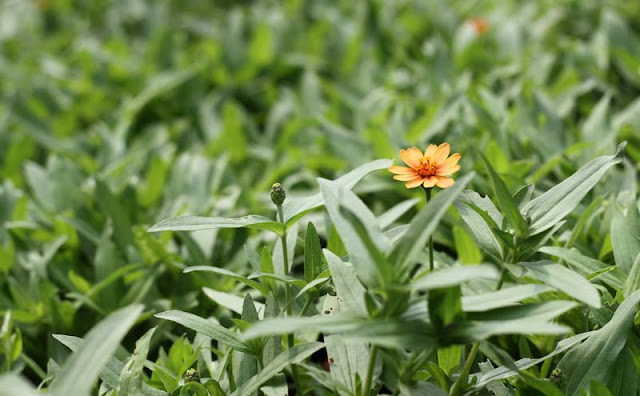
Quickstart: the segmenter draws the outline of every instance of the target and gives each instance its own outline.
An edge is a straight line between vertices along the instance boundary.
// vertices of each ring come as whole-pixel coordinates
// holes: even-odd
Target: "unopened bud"
[[[200,382],[200,378],[198,373],[194,368],[191,368],[187,369],[184,375],[184,381],[185,383],[194,382]]]
[[[561,369],[557,368],[552,371],[552,372],[549,378],[550,382],[557,386],[557,387],[562,388],[564,384],[564,375]]]
[[[271,198],[272,202],[276,205],[282,205],[285,200],[286,196],[285,190],[284,190],[283,186],[279,183],[275,183],[272,185],[271,192]]]

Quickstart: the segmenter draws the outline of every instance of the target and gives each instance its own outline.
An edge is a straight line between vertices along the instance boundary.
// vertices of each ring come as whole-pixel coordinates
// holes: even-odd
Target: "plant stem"
[[[480,341],[476,341],[473,345],[471,350],[466,360],[459,377],[456,381],[451,389],[450,396],[457,396],[459,393],[463,384],[463,382],[466,383],[471,366],[476,356],[479,349]],[[501,269],[500,277],[498,283],[496,287],[496,291],[501,289],[503,285],[506,275],[506,266]]]
[[[496,291],[500,290],[502,288],[504,281],[506,277],[506,267],[504,267],[501,269],[499,281],[496,286]]]
[[[308,294],[304,305],[299,315],[300,317],[304,317],[307,311],[311,305],[313,300]]]
[[[429,239],[428,243],[429,253],[429,270],[432,271],[434,270],[434,266],[433,247],[433,236],[430,236]],[[431,192],[432,188],[424,188],[426,200],[426,204],[428,204],[430,200],[431,196]]]
[[[285,276],[289,276],[289,267],[288,252],[286,232],[281,237],[281,241],[283,261],[283,271]],[[292,306],[290,286],[288,282],[285,285],[285,298],[286,312],[288,317],[292,317]],[[292,364],[291,368],[297,394],[304,394],[301,383],[300,383],[296,366]],[[287,347],[291,348],[295,345],[294,334],[290,332],[287,336]],[[285,224],[282,205],[277,205],[278,218],[281,223]]]
[[[465,362],[459,377],[456,381],[451,389],[450,396],[457,396],[461,392],[462,386],[466,383],[469,372],[479,349],[480,341],[476,341],[473,345],[471,350]]]
[[[364,383],[363,384],[362,392],[361,396],[366,396],[370,395],[372,382],[373,373],[377,356],[378,347],[376,345],[372,345],[370,349],[370,353],[367,371]]]

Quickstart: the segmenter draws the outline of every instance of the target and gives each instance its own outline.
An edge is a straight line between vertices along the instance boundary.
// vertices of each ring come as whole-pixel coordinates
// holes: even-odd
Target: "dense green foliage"
[[[281,395],[296,388],[299,394],[489,395],[548,394],[637,395],[640,387],[640,329],[635,318],[640,298],[640,203],[638,196],[640,141],[640,2],[619,1],[368,1],[10,0],[0,2],[0,307],[0,395],[37,395],[36,385],[53,395]],[[421,188],[408,190],[384,169],[398,160],[398,149],[447,141],[462,157],[454,186],[435,192],[427,205]],[[287,196],[278,216],[269,191],[275,181],[283,185]],[[435,240],[435,271],[429,271],[428,239]]]

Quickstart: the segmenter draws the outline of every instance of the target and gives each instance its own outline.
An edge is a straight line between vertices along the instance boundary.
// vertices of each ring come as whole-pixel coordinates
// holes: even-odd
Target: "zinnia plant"
[[[426,203],[429,202],[431,195],[431,189],[435,186],[442,188],[451,187],[455,182],[450,176],[461,168],[458,163],[461,157],[459,153],[455,153],[449,156],[450,150],[450,144],[445,142],[438,146],[431,144],[427,147],[424,153],[416,147],[412,147],[405,150],[400,150],[400,158],[410,167],[392,166],[387,169],[394,174],[393,179],[401,181],[406,181],[405,186],[408,188],[414,188],[422,185],[425,190]],[[429,239],[429,266],[430,270],[434,270],[433,259],[433,240],[431,236]]]

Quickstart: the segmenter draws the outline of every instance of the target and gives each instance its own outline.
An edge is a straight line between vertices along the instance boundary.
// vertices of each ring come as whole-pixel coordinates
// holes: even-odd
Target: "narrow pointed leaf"
[[[532,200],[523,208],[523,212],[530,218],[530,231],[532,235],[542,232],[552,227],[570,213],[603,176],[610,167],[621,162],[625,145],[621,142],[614,156],[601,156],[589,162],[572,175],[540,196]]]
[[[553,287],[571,296],[577,300],[596,308],[601,308],[601,303],[600,296],[597,289],[588,281],[577,273],[561,265],[545,260],[536,262],[520,263],[517,265],[509,265],[508,268],[515,276],[520,277],[529,276],[543,283]]]
[[[563,371],[566,383],[564,391],[566,395],[580,395],[583,389],[587,388],[592,380],[597,380],[607,385],[611,383],[615,370],[611,370],[626,344],[628,335],[632,328],[634,317],[637,311],[637,307],[640,302],[640,291],[636,291],[622,302],[609,322],[602,328],[593,333],[584,343],[568,352],[559,362],[558,367]]]
[[[154,327],[146,333],[137,341],[135,350],[129,361],[125,365],[120,376],[120,382],[118,388],[117,396],[134,396],[142,394],[143,374],[143,370],[149,350],[151,339],[157,327]]]
[[[616,206],[610,227],[611,239],[616,266],[623,272],[628,274],[631,271],[634,261],[640,252],[640,216],[634,195],[625,193],[620,194],[619,200],[619,205]]]
[[[584,276],[600,271],[609,267],[608,265],[596,259],[584,255],[577,250],[558,247],[545,246],[539,249],[540,252],[552,255],[564,260]],[[603,274],[599,277],[606,283],[615,289],[623,290],[625,284],[626,276],[618,270],[614,268],[613,270]]]
[[[103,368],[117,348],[129,329],[133,325],[144,308],[140,305],[133,305],[121,309],[109,315],[89,331],[82,346],[74,353],[70,357],[56,377],[50,388],[50,394],[62,396],[72,395],[83,396],[89,395],[94,384],[100,375]]]
[[[423,291],[440,288],[444,288],[459,285],[462,283],[478,279],[498,280],[499,276],[499,272],[494,265],[482,264],[474,266],[459,266],[441,269],[430,273],[415,281],[410,286],[412,290]]]
[[[208,266],[194,266],[192,267],[188,267],[182,272],[187,273],[199,271],[212,272],[217,274],[224,275],[228,276],[253,288],[259,291],[264,295],[268,294],[268,288],[264,285],[258,282],[230,271],[223,268]]]
[[[309,221],[305,237],[304,260],[304,278],[307,283],[312,282],[322,270],[322,250],[317,232],[314,224]]]
[[[456,180],[455,184],[451,187],[439,192],[414,219],[407,230],[395,244],[390,254],[390,260],[394,267],[398,271],[404,271],[418,256],[425,246],[429,238],[434,232],[440,221],[450,206],[462,192],[467,183],[473,178],[474,173],[471,173],[461,178]]]
[[[503,181],[493,168],[489,161],[482,154],[481,157],[488,171],[493,189],[496,196],[497,203],[498,205],[518,236],[524,236],[527,234],[528,228],[527,222],[520,212],[517,203]]]
[[[210,320],[186,312],[175,310],[155,314],[155,316],[161,319],[170,320],[195,331],[203,334],[221,343],[239,351],[250,354],[253,352],[245,343],[241,341],[239,336],[234,332]]]
[[[284,225],[262,216],[250,215],[245,217],[235,218],[212,217],[192,216],[184,216],[171,218],[163,220],[148,229],[148,232],[173,231],[192,231],[223,228],[250,228],[264,230],[268,230],[280,235],[284,235]]]
[[[301,362],[325,346],[321,343],[317,342],[308,342],[310,343],[299,344],[287,349],[270,362],[266,364],[262,370],[257,374],[248,380],[240,387],[235,391],[230,396],[250,396],[260,389],[260,387],[272,378],[279,374],[287,366]]]
[[[539,294],[556,289],[546,285],[534,284],[526,284],[502,289],[498,291],[467,296],[462,296],[462,307],[465,312],[483,312],[498,308],[509,306],[525,299],[537,296]]]
[[[289,227],[307,213],[324,205],[324,201],[322,193],[317,193],[308,197],[286,200],[283,206],[284,216],[287,228]],[[359,167],[334,180],[337,186],[350,190],[366,175],[374,171],[384,169],[390,166],[394,162],[389,159],[381,159],[370,162]]]

